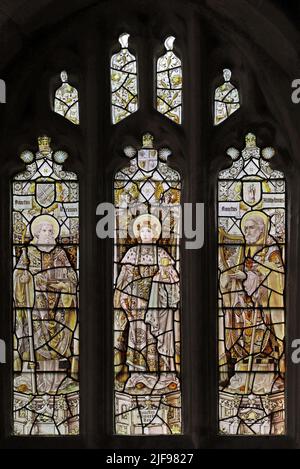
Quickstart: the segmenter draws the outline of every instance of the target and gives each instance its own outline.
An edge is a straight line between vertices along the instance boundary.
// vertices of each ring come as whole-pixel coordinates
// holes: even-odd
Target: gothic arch
[[[184,201],[206,203],[205,247],[196,253],[187,250],[183,257],[183,277],[189,279],[183,291],[183,310],[188,313],[183,323],[185,402],[184,412],[185,434],[174,442],[166,437],[141,441],[144,447],[162,447],[172,445],[177,448],[258,445],[272,447],[274,439],[262,442],[219,438],[216,431],[216,389],[214,341],[208,338],[215,336],[216,288],[215,182],[217,173],[230,164],[224,157],[227,146],[239,147],[243,136],[250,131],[256,133],[259,145],[275,147],[279,152],[271,166],[284,170],[288,183],[289,218],[296,220],[300,209],[298,149],[300,145],[299,126],[299,108],[290,101],[291,81],[297,77],[299,36],[289,18],[272,2],[266,1],[259,5],[249,0],[221,2],[216,0],[198,1],[174,1],[155,2],[156,16],[148,2],[129,1],[123,15],[123,2],[116,0],[108,3],[85,0],[67,2],[63,13],[55,0],[32,1],[27,5],[22,0],[3,6],[0,14],[1,76],[7,84],[7,103],[1,105],[0,128],[1,182],[1,235],[0,239],[1,263],[0,282],[9,295],[0,297],[0,329],[10,349],[10,326],[3,312],[11,311],[11,279],[6,270],[10,264],[10,235],[8,225],[10,206],[8,182],[12,175],[22,169],[17,157],[23,149],[30,148],[38,135],[46,133],[53,137],[54,150],[63,148],[72,156],[65,166],[77,172],[81,185],[81,286],[82,396],[82,435],[75,441],[46,441],[47,446],[134,448],[137,441],[112,437],[112,390],[110,349],[112,277],[111,267],[112,247],[95,236],[95,208],[100,201],[112,201],[111,182],[115,169],[122,165],[121,151],[124,145],[136,145],[144,132],[148,131],[154,134],[160,146],[170,146],[174,155],[172,166],[182,169],[185,176]],[[112,129],[110,122],[109,57],[118,34],[130,28],[136,46],[141,68],[141,101],[139,111]],[[180,46],[184,74],[184,121],[181,128],[159,115],[153,107],[152,57],[161,50],[162,39],[171,34],[175,35]],[[242,107],[219,128],[213,128],[211,115],[213,90],[223,65],[233,66],[242,91]],[[69,69],[79,89],[81,112],[79,129],[53,112],[49,105],[49,82],[63,68]],[[293,279],[288,306],[290,324],[288,333],[291,339],[300,335],[300,326],[296,320],[297,307],[299,303],[297,262],[298,228],[294,225],[290,231],[288,259],[288,279]],[[296,385],[299,381],[299,372],[290,364],[289,393],[289,435],[276,441],[277,446],[286,447],[298,444],[295,439],[299,432],[296,401]],[[4,446],[15,446],[9,435],[10,421],[9,411],[11,382],[9,378],[0,388],[0,406],[4,417],[0,423],[0,436]],[[34,440],[21,441],[17,445],[26,447],[38,445]],[[11,357],[1,371],[10,374]],[[94,335],[87,325],[93,324]],[[97,282],[102,278],[102,291]],[[90,375],[95,377],[91,386]]]

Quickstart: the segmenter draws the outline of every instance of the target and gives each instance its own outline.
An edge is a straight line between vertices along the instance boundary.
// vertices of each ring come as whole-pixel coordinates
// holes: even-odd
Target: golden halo
[[[54,236],[55,240],[58,237],[60,230],[59,224],[57,220],[53,217],[49,215],[38,215],[31,223],[31,233],[33,237],[36,237],[35,234],[38,225],[42,223],[52,224]]]
[[[248,219],[253,218],[259,217],[259,218],[263,219],[265,228],[267,233],[269,232],[270,223],[270,219],[268,215],[263,212],[256,210],[248,212],[242,217],[241,222],[241,230],[243,234],[244,232],[244,227],[245,223]]]
[[[137,217],[134,221],[133,226],[133,231],[135,238],[139,238],[140,230],[141,225],[142,225],[147,222],[150,226],[153,233],[153,239],[157,240],[160,236],[161,232],[161,224],[158,218],[153,215],[149,214],[142,214]]]

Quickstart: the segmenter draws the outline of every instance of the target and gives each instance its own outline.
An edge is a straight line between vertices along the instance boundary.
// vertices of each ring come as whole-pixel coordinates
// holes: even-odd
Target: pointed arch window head
[[[114,331],[115,395],[115,433],[127,435],[167,435],[182,433],[181,402],[180,356],[180,254],[179,249],[180,223],[181,179],[179,174],[166,163],[171,150],[165,148],[158,151],[153,146],[153,135],[144,134],[142,148],[125,147],[124,153],[130,158],[130,164],[123,167],[116,175],[114,181],[114,197],[116,213],[115,227],[114,274]]]
[[[219,429],[222,434],[231,435],[279,435],[285,433],[285,329],[286,316],[285,311],[285,248],[286,230],[285,217],[286,213],[285,180],[283,172],[272,170],[268,161],[274,154],[274,148],[268,147],[262,150],[256,145],[256,136],[250,133],[246,137],[246,145],[241,154],[237,148],[230,148],[227,153],[234,161],[231,167],[219,173],[218,184],[219,278],[218,346],[219,358]]]
[[[128,33],[124,33],[119,36],[119,42],[122,49],[111,57],[111,104],[112,120],[113,124],[116,124],[138,110],[138,87],[137,64],[136,57],[128,50],[128,41],[130,36]]]
[[[73,123],[77,125],[79,124],[79,102],[78,93],[77,89],[69,84],[68,79],[68,75],[66,71],[62,71],[60,75],[61,80],[62,84],[55,92],[54,105],[54,111],[69,120]]]
[[[224,69],[223,72],[224,83],[220,86],[216,88],[214,98],[214,126],[218,125],[226,120],[232,114],[239,109],[240,105],[240,101],[239,92],[236,86],[230,82],[232,73],[230,69]]]
[[[182,124],[182,88],[183,84],[182,71],[182,66],[180,58],[173,52],[173,48],[175,37],[173,36],[168,36],[165,41],[164,44],[166,51],[164,55],[158,58],[156,70],[156,107],[158,111],[173,121],[178,124]]]
[[[63,151],[52,152],[49,137],[43,136],[38,139],[39,150],[35,155],[29,151],[24,151],[20,157],[26,165],[26,169],[14,177],[12,183],[13,209],[12,213],[13,259],[13,280],[14,358],[13,362],[14,380],[14,434],[22,436],[31,435],[75,435],[79,433],[79,386],[78,373],[79,351],[78,301],[79,291],[79,188],[76,174],[64,171],[62,165],[69,155]]]

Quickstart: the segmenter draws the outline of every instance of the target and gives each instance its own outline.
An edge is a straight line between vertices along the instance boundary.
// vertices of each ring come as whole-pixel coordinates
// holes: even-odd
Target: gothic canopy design
[[[27,168],[15,176],[12,182],[13,209],[12,214],[13,232],[13,267],[14,359],[13,363],[14,379],[14,435],[74,435],[79,433],[79,381],[78,377],[79,349],[78,302],[79,290],[79,189],[76,174],[64,171],[62,165],[68,156],[63,150],[52,153],[49,136],[38,137],[38,151],[35,155],[29,151],[24,151],[20,156]]]
[[[241,154],[236,148],[229,148],[228,153],[234,161],[231,167],[219,173],[218,186],[219,272],[218,348],[219,352],[219,429],[222,434],[233,435],[275,435],[284,434],[286,426],[285,413],[285,257],[286,223],[285,179],[282,172],[273,170],[268,161],[274,154],[274,149],[270,147],[261,150],[257,145],[255,135],[249,133],[246,137],[246,145]]]

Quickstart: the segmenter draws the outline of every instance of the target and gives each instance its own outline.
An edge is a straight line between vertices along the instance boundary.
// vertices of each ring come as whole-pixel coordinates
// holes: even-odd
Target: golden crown
[[[248,133],[245,138],[246,147],[256,147],[256,136],[252,133]]]
[[[38,141],[39,151],[42,153],[49,153],[51,150],[50,146],[51,138],[45,135],[38,137]]]
[[[154,138],[150,133],[146,133],[145,135],[144,133],[142,140],[143,144],[143,148],[153,148],[153,144]]]
[[[45,135],[41,136],[39,136],[38,139],[38,144],[41,145],[50,145],[51,139],[51,138]]]

